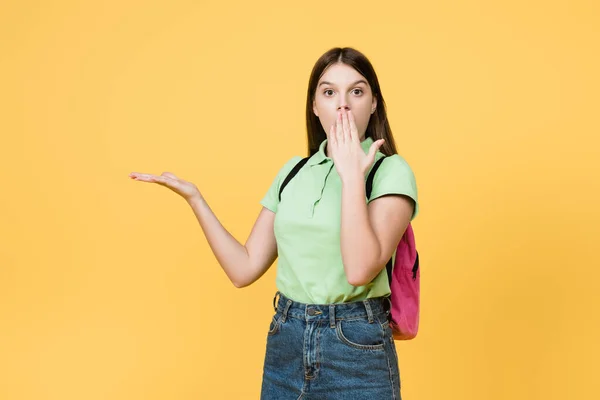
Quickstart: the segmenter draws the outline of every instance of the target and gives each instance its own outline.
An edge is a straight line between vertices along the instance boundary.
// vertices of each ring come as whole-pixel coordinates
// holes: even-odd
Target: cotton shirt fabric
[[[261,202],[264,207],[276,213],[274,227],[278,253],[276,284],[278,290],[294,301],[311,304],[328,304],[348,302],[389,295],[390,289],[385,267],[370,283],[363,286],[354,286],[349,283],[343,267],[340,238],[341,218],[342,183],[332,159],[324,154],[328,140],[324,140],[317,151],[285,187],[279,202],[279,190],[283,181],[292,169],[303,157],[293,156],[279,171]],[[364,199],[367,203],[385,195],[395,194],[408,196],[416,202],[411,221],[416,217],[419,211],[415,178],[412,169],[402,157],[396,154],[385,158],[375,175],[370,199]],[[362,150],[367,154],[374,141],[370,136],[361,142]],[[377,151],[375,161],[385,155]]]

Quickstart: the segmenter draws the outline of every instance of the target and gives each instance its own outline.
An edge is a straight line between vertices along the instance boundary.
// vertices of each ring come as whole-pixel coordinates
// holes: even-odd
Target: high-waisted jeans
[[[401,400],[398,360],[389,322],[389,301],[386,297],[373,298],[355,302],[332,304],[307,304],[293,301],[280,292],[276,292],[274,300],[275,312],[268,330],[262,382],[261,400],[364,400]]]

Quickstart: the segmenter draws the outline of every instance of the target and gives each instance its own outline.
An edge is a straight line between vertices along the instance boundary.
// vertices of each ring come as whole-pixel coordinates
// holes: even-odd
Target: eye
[[[327,97],[327,92],[333,92],[333,90],[329,89],[328,89],[323,92]]]
[[[359,88],[353,90],[355,91],[359,91],[360,93],[358,94],[362,94],[363,93],[362,89],[357,89]]]

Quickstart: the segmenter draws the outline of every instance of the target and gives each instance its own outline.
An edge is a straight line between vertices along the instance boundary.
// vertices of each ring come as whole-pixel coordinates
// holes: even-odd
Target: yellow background
[[[600,239],[599,127],[600,7],[597,1],[282,2],[174,1],[2,1],[0,9],[0,400],[76,400],[258,399],[266,334],[271,317],[276,267],[248,289],[235,290],[217,264],[187,203],[165,187],[129,180],[130,171],[157,173],[169,170],[197,184],[224,225],[244,242],[260,208],[259,202],[279,168],[290,156],[305,154],[305,97],[310,69],[321,54],[333,46],[355,46],[371,59],[379,76],[398,148],[416,172],[422,212],[414,223],[422,264],[422,310],[419,336],[411,342],[397,342],[405,400],[440,399],[599,399],[600,261],[596,242]]]

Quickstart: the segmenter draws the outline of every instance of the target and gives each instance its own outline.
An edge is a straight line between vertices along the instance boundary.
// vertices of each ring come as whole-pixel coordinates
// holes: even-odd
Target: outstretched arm
[[[262,209],[256,221],[245,245],[243,245],[228,232],[218,219],[205,200],[196,186],[192,183],[179,178],[171,173],[165,172],[159,176],[134,172],[129,175],[134,180],[159,184],[170,189],[184,198],[191,207],[206,237],[210,247],[218,261],[228,277],[235,286],[240,288],[250,285],[261,277],[273,263],[277,257],[277,248],[274,233],[274,223],[275,213],[265,208]]]

